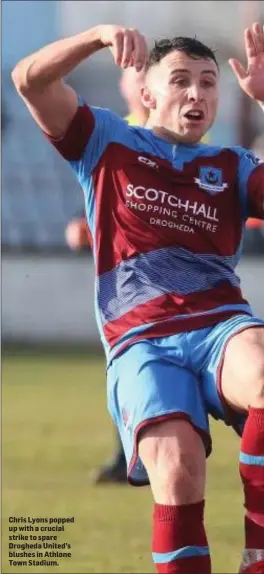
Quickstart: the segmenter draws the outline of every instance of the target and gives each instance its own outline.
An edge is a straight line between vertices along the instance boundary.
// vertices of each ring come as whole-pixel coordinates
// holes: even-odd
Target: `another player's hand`
[[[88,228],[87,223],[85,218],[78,218],[70,221],[67,226],[65,232],[65,239],[68,246],[71,250],[77,251],[89,245],[89,241]]]
[[[244,36],[245,49],[247,60],[247,69],[236,59],[230,59],[229,63],[236,76],[241,88],[243,89],[248,96],[264,104],[264,28],[258,23],[254,23],[252,27],[245,29]]]
[[[119,26],[109,25],[104,25],[100,27],[100,39],[103,44],[108,47],[113,55],[116,64],[122,68],[126,68],[130,66],[134,66],[138,72],[143,69],[146,62],[148,51],[145,37],[139,33],[136,29]]]

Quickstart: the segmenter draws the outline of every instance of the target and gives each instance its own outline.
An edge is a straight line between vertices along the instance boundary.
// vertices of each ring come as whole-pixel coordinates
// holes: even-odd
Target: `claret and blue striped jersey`
[[[252,314],[251,308],[243,297],[235,268],[240,258],[244,225],[248,216],[264,218],[264,165],[249,151],[240,147],[216,147],[203,144],[187,145],[168,143],[148,129],[129,125],[121,118],[108,110],[88,106],[80,100],[78,110],[65,135],[60,141],[51,141],[73,169],[84,192],[87,218],[91,236],[95,268],[95,301],[97,322],[106,353],[109,360],[128,345],[142,338],[156,337],[206,327],[238,313]]]

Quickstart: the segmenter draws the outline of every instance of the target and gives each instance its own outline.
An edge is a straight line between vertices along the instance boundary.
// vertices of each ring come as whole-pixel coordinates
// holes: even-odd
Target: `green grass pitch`
[[[111,455],[114,444],[114,433],[106,405],[105,378],[105,366],[103,357],[87,355],[75,355],[66,351],[65,353],[5,354],[2,361],[2,572],[7,573],[44,572],[48,574],[57,573],[143,573],[154,572],[150,551],[152,503],[150,491],[146,487],[138,489],[128,486],[93,486],[93,471]],[[211,548],[214,573],[228,572],[234,573],[238,572],[243,536],[243,518],[242,495],[237,465],[239,442],[233,431],[220,423],[212,423],[212,431],[214,448],[208,464],[206,520]],[[67,526],[64,533],[57,532],[59,542],[70,542],[72,558],[59,560],[61,565],[53,568],[37,567],[9,567],[8,556],[8,516],[55,517],[75,517],[75,523]]]

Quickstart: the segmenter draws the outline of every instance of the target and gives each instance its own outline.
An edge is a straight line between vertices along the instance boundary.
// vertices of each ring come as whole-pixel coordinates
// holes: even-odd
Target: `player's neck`
[[[195,146],[199,144],[199,142],[187,142],[178,134],[168,129],[163,126],[154,125],[149,118],[145,126],[147,129],[151,129],[155,135],[156,135],[165,141],[172,144],[176,145],[180,144],[190,146]]]

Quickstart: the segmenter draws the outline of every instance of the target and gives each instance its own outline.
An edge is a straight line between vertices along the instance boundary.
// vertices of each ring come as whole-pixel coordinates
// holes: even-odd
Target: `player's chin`
[[[199,142],[204,136],[207,132],[207,129],[203,126],[195,125],[191,127],[189,125],[188,129],[184,130],[183,140],[187,143],[192,143],[194,144]]]
[[[182,138],[182,143],[191,144],[195,144],[200,142],[203,138],[205,134],[204,132],[199,132],[197,133],[191,133],[185,134]]]

